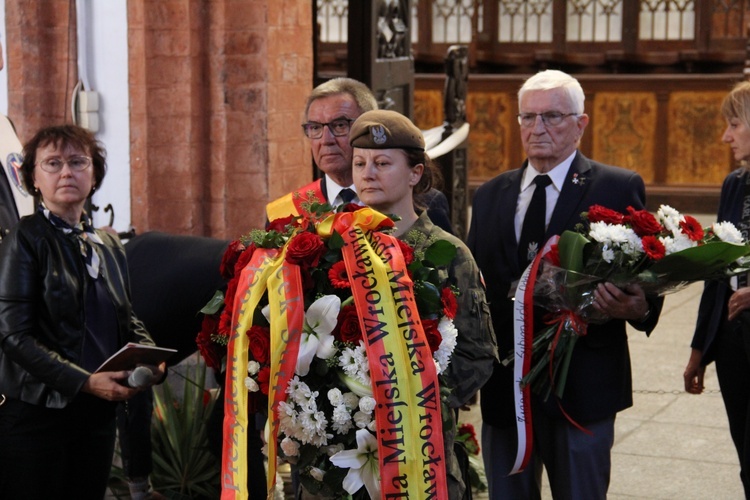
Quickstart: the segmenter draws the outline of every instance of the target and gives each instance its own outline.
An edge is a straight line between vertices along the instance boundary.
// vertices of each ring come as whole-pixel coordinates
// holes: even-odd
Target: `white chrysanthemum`
[[[739,230],[731,222],[717,222],[712,225],[713,233],[722,241],[737,244],[742,244],[743,242],[742,236]]]
[[[358,368],[358,364],[355,358],[355,353],[353,348],[347,347],[342,349],[338,360],[338,364],[348,376],[354,377]]]
[[[348,433],[353,428],[353,424],[351,419],[351,415],[348,409],[343,404],[338,406],[334,407],[332,419],[333,420],[332,427],[335,432],[341,435]]]
[[[252,360],[248,362],[248,372],[250,376],[254,375],[258,373],[260,369],[260,364],[256,361]]]
[[[684,217],[675,209],[667,205],[662,205],[658,210],[656,216],[658,221],[671,233],[676,234],[681,231],[679,224]]]
[[[372,420],[372,416],[369,414],[361,411],[357,411],[353,417],[354,422],[359,429],[365,429]]]
[[[312,392],[308,385],[300,380],[298,376],[295,375],[290,381],[286,392],[291,396],[293,401],[299,405],[308,404],[309,400],[314,397]]]
[[[607,245],[611,244],[610,227],[611,225],[604,222],[595,222],[590,225],[589,236],[593,240]]]
[[[348,409],[342,404],[334,407],[332,417],[333,422],[338,423],[343,423],[347,422],[351,420],[351,415]]]
[[[319,468],[315,467],[310,467],[309,472],[310,476],[314,479],[322,482],[326,472]]]
[[[443,373],[447,368],[449,366],[451,357],[456,347],[458,333],[452,320],[446,316],[443,316],[438,325],[438,330],[441,334],[442,338],[439,348],[433,355],[439,369],[439,373]]]
[[[300,446],[298,442],[288,437],[286,437],[281,441],[280,446],[282,450],[287,457],[291,457],[298,456]]]
[[[352,392],[348,392],[343,395],[343,403],[349,410],[353,410],[353,409],[358,407],[359,403],[359,396]]]
[[[244,379],[244,383],[246,387],[249,392],[256,392],[259,390],[259,386],[256,381],[252,378],[251,377],[247,377]]]
[[[660,237],[659,240],[664,244],[665,250],[665,255],[669,255],[692,247],[697,246],[697,242],[690,240],[684,233],[675,233],[674,237]]]
[[[376,402],[374,398],[369,396],[365,396],[360,399],[359,404],[359,409],[363,412],[370,414],[372,413],[376,406]]]
[[[612,249],[605,245],[602,250],[602,259],[607,263],[612,263],[615,257],[615,253]]]
[[[328,399],[333,406],[337,406],[343,404],[343,395],[340,389],[336,388],[333,388],[328,391],[327,395]]]
[[[635,258],[639,257],[643,252],[643,246],[641,238],[631,229],[629,229],[627,235],[627,241],[622,243],[620,247],[624,254],[630,257]]]
[[[287,434],[294,435],[296,431],[298,419],[298,415],[293,406],[284,401],[279,403],[278,411],[280,423],[279,424],[281,429]]]

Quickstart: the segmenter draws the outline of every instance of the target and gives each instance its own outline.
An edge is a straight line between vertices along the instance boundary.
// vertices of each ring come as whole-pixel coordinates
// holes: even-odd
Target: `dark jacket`
[[[728,301],[733,292],[730,287],[728,279],[706,281],[704,291],[701,298],[694,335],[691,347],[702,351],[701,365],[706,365],[715,360],[715,341],[723,323],[728,314]],[[750,172],[742,167],[727,175],[723,183],[717,216],[717,222],[730,222],[736,225],[741,221],[741,214],[746,180]],[[746,312],[741,316],[747,316]]]
[[[520,278],[522,271],[518,262],[514,218],[525,163],[522,168],[503,173],[481,186],[474,197],[471,225],[467,245],[472,252],[487,284],[487,294],[501,360],[512,352],[514,340],[513,300],[508,295],[512,283]],[[580,424],[610,416],[632,405],[631,370],[625,320],[614,319],[600,325],[590,325],[586,336],[579,339],[574,350],[562,403],[566,412]],[[594,162],[578,153],[572,162],[550,221],[545,238],[573,229],[581,221],[580,214],[596,203],[623,213],[630,206],[641,210],[645,204],[645,186],[640,176],[635,172]],[[481,401],[483,421],[497,427],[515,426],[512,367],[497,365],[490,380],[482,389]],[[650,298],[651,313],[645,322],[630,322],[636,329],[650,333],[656,325],[663,300]],[[550,398],[544,407],[562,418],[554,398]]]
[[[64,408],[84,385],[90,373],[80,367],[85,331],[84,299],[86,292],[86,269],[75,236],[64,234],[52,226],[40,212],[21,220],[0,245],[0,392],[8,397],[52,408]],[[132,313],[125,252],[118,239],[102,231],[97,231],[105,245],[96,245],[101,259],[101,275],[99,279],[104,279],[117,315],[118,329],[118,345],[123,345],[129,341],[153,344],[143,325]]]

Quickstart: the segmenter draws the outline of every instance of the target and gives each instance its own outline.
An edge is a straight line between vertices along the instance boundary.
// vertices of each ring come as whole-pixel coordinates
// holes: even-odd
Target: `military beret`
[[[411,149],[424,150],[425,144],[421,131],[406,117],[398,112],[387,110],[373,110],[364,113],[353,123],[349,136],[349,142],[352,147],[367,149]]]

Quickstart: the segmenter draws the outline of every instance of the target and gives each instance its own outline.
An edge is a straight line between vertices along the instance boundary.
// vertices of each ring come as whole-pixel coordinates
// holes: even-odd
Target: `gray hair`
[[[360,113],[378,109],[377,101],[371,90],[363,83],[353,79],[344,77],[338,77],[325,82],[316,87],[307,98],[305,113],[305,121],[307,118],[309,109],[313,101],[322,98],[342,94],[350,94],[359,108]]]
[[[518,92],[518,98],[519,104],[525,92],[535,90],[551,90],[561,88],[566,92],[573,107],[573,112],[577,114],[583,114],[585,96],[582,88],[578,80],[564,72],[557,70],[545,70],[534,75],[526,80]]]

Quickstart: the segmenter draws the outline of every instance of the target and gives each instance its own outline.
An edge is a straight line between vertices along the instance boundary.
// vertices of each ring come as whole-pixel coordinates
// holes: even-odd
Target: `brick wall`
[[[200,2],[188,0],[128,1],[130,91],[131,95],[131,161],[132,223],[137,229],[231,238],[263,224],[265,202],[311,179],[309,153],[299,128],[304,101],[312,82],[311,2],[300,0],[224,0]]]
[[[41,127],[70,121],[70,96],[77,80],[75,16],[74,3],[67,0],[16,0],[6,3],[6,39],[9,103],[8,114],[12,119],[22,143],[28,140]]]

